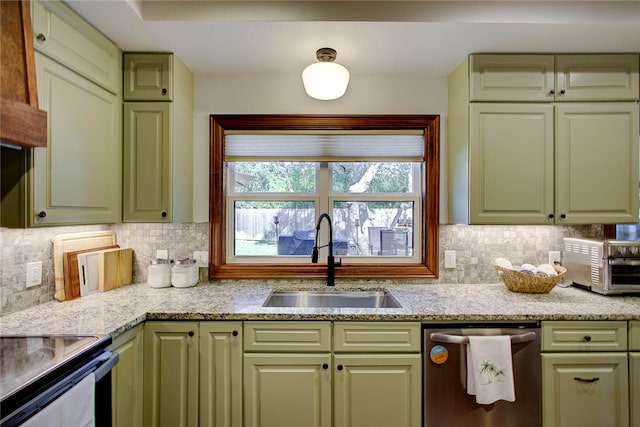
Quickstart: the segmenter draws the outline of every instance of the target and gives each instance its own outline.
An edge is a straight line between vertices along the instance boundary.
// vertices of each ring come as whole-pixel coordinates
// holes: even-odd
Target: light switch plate
[[[208,264],[208,251],[194,251],[193,254],[193,258],[196,262],[198,266],[206,267]]]
[[[168,250],[157,250],[156,257],[156,258],[161,259],[169,259]]]
[[[41,260],[36,262],[26,263],[26,286],[27,288],[38,285],[42,284],[42,264]]]
[[[447,250],[449,251],[444,251],[444,268],[447,269],[452,269],[456,268],[456,255],[455,251],[451,250]]]
[[[548,261],[552,266],[557,261],[558,264],[562,263],[561,262],[561,251],[549,251]]]

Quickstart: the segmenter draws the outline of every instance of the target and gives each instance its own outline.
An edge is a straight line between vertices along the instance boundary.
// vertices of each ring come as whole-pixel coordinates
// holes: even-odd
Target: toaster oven
[[[563,244],[562,263],[567,270],[566,279],[575,286],[584,288],[604,295],[627,294],[640,294],[640,241],[583,239],[577,238],[564,238]]]

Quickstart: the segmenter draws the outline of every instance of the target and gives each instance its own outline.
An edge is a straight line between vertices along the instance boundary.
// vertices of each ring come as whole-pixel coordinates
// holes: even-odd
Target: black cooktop
[[[51,335],[49,336],[0,336],[0,399],[3,403],[27,388],[48,378],[52,380],[63,371],[68,371],[108,346],[111,342],[110,336],[95,336]]]

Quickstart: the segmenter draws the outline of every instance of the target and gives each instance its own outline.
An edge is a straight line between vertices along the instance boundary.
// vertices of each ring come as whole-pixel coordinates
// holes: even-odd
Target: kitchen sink
[[[263,307],[294,307],[329,308],[401,308],[401,306],[393,296],[385,290],[367,291],[363,290],[347,291],[337,291],[331,290],[323,291],[297,290],[293,291],[285,290],[277,290],[272,292],[263,305]]]

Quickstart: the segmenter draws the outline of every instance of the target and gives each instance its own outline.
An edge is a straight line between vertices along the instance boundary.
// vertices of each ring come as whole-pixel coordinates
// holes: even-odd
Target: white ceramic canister
[[[198,282],[198,268],[194,259],[186,258],[187,259],[176,260],[171,272],[171,284],[175,287],[188,287],[195,286]]]
[[[171,277],[172,261],[165,259],[152,259],[148,268],[148,278],[147,280],[150,287],[155,288],[165,288],[171,286]]]

